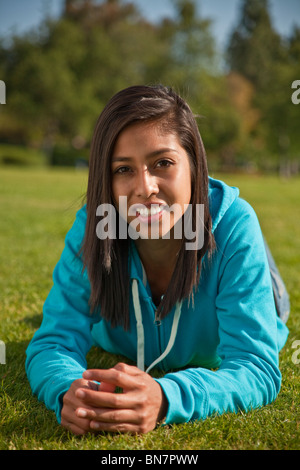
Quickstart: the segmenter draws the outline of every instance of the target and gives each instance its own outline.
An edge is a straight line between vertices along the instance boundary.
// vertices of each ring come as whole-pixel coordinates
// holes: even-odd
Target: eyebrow
[[[146,157],[148,159],[158,156],[161,154],[170,153],[179,153],[176,149],[168,148],[162,148],[149,153]],[[114,156],[116,157],[112,157],[112,162],[125,162],[130,161],[134,158],[127,156]]]

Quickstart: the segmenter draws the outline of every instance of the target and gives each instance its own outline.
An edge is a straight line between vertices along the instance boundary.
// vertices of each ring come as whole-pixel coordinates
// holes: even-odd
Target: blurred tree
[[[242,0],[241,6],[239,23],[232,33],[229,43],[227,53],[228,64],[231,71],[238,72],[249,80],[255,87],[258,91],[266,90],[273,78],[273,66],[278,60],[282,60],[284,52],[281,42],[280,36],[274,29],[270,18],[269,7],[269,0]]]
[[[294,26],[293,30],[290,37],[288,39],[289,59],[291,64],[294,65],[299,66],[300,62],[300,27],[298,26]]]
[[[147,82],[157,76],[158,70],[162,74],[168,64],[169,44],[162,42],[155,27],[142,19],[133,5],[123,5],[117,0],[99,4],[89,1],[67,1],[62,19],[54,21],[44,21],[38,31],[21,37],[14,37],[9,48],[0,47],[0,53],[3,58],[3,78],[9,80],[10,103],[0,116],[0,121],[6,122],[6,126],[1,126],[0,135],[7,137],[8,123],[18,128],[18,133],[24,143],[33,143],[44,146],[50,150],[56,142],[87,141],[91,136],[96,119],[108,99],[119,89],[134,83]]]
[[[267,124],[267,147],[277,155],[277,164],[281,174],[289,175],[300,171],[300,135],[299,131],[300,113],[300,104],[295,104],[292,100],[292,95],[295,90],[292,87],[293,82],[300,79],[300,28],[295,28],[291,35],[286,39],[286,57],[285,61],[277,63],[274,69],[274,78],[270,87],[270,92],[267,96],[262,96],[262,108],[264,111],[264,117]]]
[[[170,45],[170,49],[166,79],[166,83],[171,85],[190,103],[194,113],[199,116],[198,122],[208,156],[209,166],[212,170],[222,165],[231,166],[235,164],[235,158],[240,129],[237,112],[231,104],[227,80],[221,70],[219,59],[214,38],[211,31],[211,20],[201,17],[201,10],[199,13],[199,1],[191,0],[173,0],[175,8],[175,18],[163,22],[161,26],[162,35],[167,38]]]
[[[83,40],[80,30],[69,23],[62,21],[58,23],[53,22],[43,26],[43,35],[28,36],[21,38],[14,38],[11,48],[6,50],[5,73],[9,84],[10,94],[10,103],[7,109],[8,113],[18,117],[19,122],[23,124],[23,134],[27,143],[41,144],[49,147],[57,136],[61,135],[62,137],[76,134],[84,124],[84,120],[89,113],[90,104],[89,95],[83,97],[80,91],[82,85],[79,80],[76,71],[84,55],[84,47]],[[47,35],[44,35],[44,28],[47,28]]]
[[[257,116],[256,125],[250,129],[248,147],[254,155],[254,160],[259,161],[259,166],[267,169],[286,166],[291,158],[299,159],[300,148],[299,135],[296,122],[299,118],[299,111],[291,102],[291,84],[300,74],[300,38],[299,29],[295,28],[291,37],[284,41],[274,29],[270,17],[268,0],[242,0],[239,23],[232,33],[227,50],[227,58],[230,71],[237,73],[250,82],[253,86],[252,107]],[[243,126],[248,128],[249,115],[240,117],[247,122]]]
[[[204,19],[197,13],[197,3],[193,0],[173,0],[177,16],[174,25],[172,40],[172,45],[171,49],[173,58],[180,66],[185,68],[190,71],[202,69],[207,71],[212,70],[215,63],[216,52],[215,41],[210,30],[212,22],[210,19]]]
[[[156,25],[145,20],[133,4],[119,0],[66,0],[62,16],[57,20],[45,20],[37,31],[23,36],[13,38],[9,47],[0,41],[0,49],[2,80],[9,82],[9,105],[0,109],[0,139],[15,142],[17,138],[20,142],[45,148],[51,154],[55,151],[55,161],[67,153],[65,149],[55,149],[57,145],[61,147],[72,146],[83,151],[88,145],[96,120],[104,105],[114,93],[129,85],[162,83],[172,86],[187,99],[195,113],[204,116],[199,122],[211,163],[220,159],[229,163],[234,163],[240,137],[240,124],[236,110],[231,104],[228,82],[219,69],[214,39],[210,30],[211,22],[199,16],[196,0],[173,0],[177,13],[174,19],[166,19]]]
[[[232,170],[238,163],[237,158],[240,145],[241,135],[241,122],[237,111],[232,104],[230,92],[230,85],[224,75],[219,75],[213,76],[209,74],[202,72],[199,78],[198,96],[193,102],[193,110],[198,116],[199,128],[203,139],[207,154],[208,162],[210,171],[224,169],[228,169]]]

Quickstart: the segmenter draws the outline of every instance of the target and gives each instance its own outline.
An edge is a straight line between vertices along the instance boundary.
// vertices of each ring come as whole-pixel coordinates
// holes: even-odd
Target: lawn
[[[300,448],[300,346],[295,347],[300,338],[300,179],[281,180],[275,176],[223,175],[223,179],[229,184],[240,187],[242,197],[248,200],[256,210],[264,233],[289,291],[292,309],[288,325],[290,332],[288,342],[280,354],[281,371],[283,376],[282,389],[276,401],[267,407],[246,414],[215,416],[205,421],[157,428],[151,433],[136,436],[116,434],[104,434],[75,437],[58,425],[53,412],[48,410],[32,395],[24,368],[26,347],[41,321],[43,303],[52,283],[52,272],[62,250],[65,235],[82,203],[86,187],[87,175],[86,171],[43,169],[21,169],[0,167],[0,200],[1,220],[0,243],[0,339],[5,343],[6,363],[0,365],[0,449],[33,450],[37,449],[50,450],[96,449],[117,450],[194,450],[275,449],[294,450]],[[108,366],[116,360],[106,355],[100,357],[98,350],[92,350],[88,357],[89,367],[95,367],[100,363]]]

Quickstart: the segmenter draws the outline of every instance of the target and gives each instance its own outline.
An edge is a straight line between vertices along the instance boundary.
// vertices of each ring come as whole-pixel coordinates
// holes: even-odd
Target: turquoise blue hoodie
[[[280,389],[281,381],[278,360],[278,353],[285,343],[288,335],[288,329],[276,313],[271,284],[270,274],[261,230],[255,213],[248,203],[241,199],[237,188],[232,188],[220,181],[210,178],[209,191],[210,204],[216,248],[211,261],[205,259],[198,288],[192,305],[185,301],[175,306],[159,325],[155,320],[155,306],[152,300],[151,293],[138,253],[133,242],[130,251],[130,272],[132,291],[130,297],[130,331],[124,331],[121,327],[113,328],[99,316],[89,314],[90,285],[86,273],[82,274],[82,260],[76,256],[81,245],[86,225],[86,206],[78,211],[75,221],[65,240],[65,247],[53,274],[53,286],[44,304],[42,323],[27,349],[26,370],[34,394],[55,412],[59,423],[63,396],[74,380],[80,378],[87,367],[86,356],[92,345],[97,345],[109,352],[123,355],[136,362],[139,367],[148,371],[154,367],[164,372],[163,378],[157,379],[165,394],[169,404],[165,423],[178,423],[198,419],[202,420],[215,413],[236,412],[266,405],[275,399]]]

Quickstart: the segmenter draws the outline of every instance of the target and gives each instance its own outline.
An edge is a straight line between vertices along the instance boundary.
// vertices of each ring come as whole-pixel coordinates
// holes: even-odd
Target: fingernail
[[[100,427],[100,423],[96,421],[91,421],[90,426],[91,428],[95,429],[99,429]]]
[[[88,415],[87,414],[86,410],[82,409],[78,409],[77,412],[77,416],[84,418]]]
[[[84,391],[82,390],[77,390],[76,395],[78,398],[84,398],[86,395]]]

